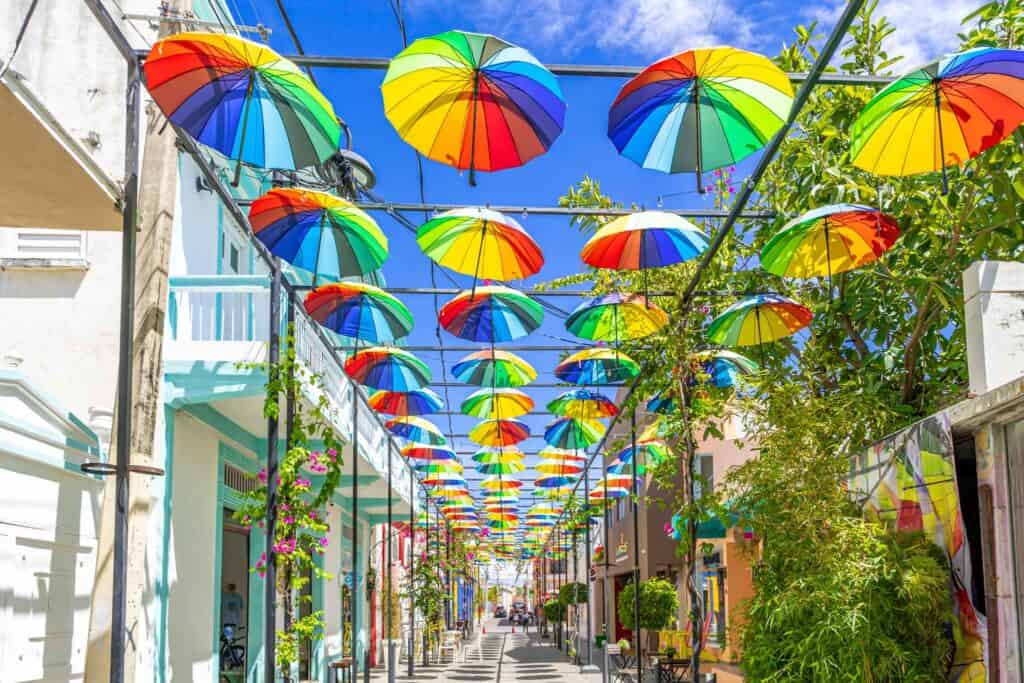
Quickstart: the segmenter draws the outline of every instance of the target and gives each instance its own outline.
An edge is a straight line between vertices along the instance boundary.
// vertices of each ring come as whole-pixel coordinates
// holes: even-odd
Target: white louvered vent
[[[17,265],[21,263],[38,267],[51,266],[86,265],[87,251],[87,233],[80,231],[57,230],[24,228],[11,228],[0,232],[0,256],[7,265]]]
[[[223,481],[230,488],[241,493],[247,493],[256,489],[258,485],[258,481],[241,469],[229,464],[224,464]]]

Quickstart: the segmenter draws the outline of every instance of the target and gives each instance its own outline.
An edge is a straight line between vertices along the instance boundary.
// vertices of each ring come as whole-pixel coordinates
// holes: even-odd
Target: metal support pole
[[[263,680],[269,683],[276,680],[276,560],[274,550],[277,503],[278,453],[279,424],[277,417],[269,417],[267,425],[267,493],[265,526],[266,570],[264,592],[264,675]],[[281,270],[276,261],[272,263],[272,270],[269,297],[269,338],[268,363],[272,371],[280,359],[280,320]]]
[[[135,313],[135,266],[138,213],[140,125],[140,84],[133,64],[128,69],[125,105],[126,120],[124,205],[122,219],[122,249],[118,372],[117,395],[114,549],[110,680],[114,683],[122,683],[124,679],[126,634],[126,621],[127,559],[129,500],[129,469],[131,456],[132,397]]]
[[[359,654],[358,620],[360,590],[359,583],[359,521],[358,517],[359,483],[359,431],[358,426],[359,386],[352,382],[352,448],[353,470],[352,521],[352,581],[350,622],[351,626],[352,670],[352,681],[355,681],[358,674],[360,661]]]
[[[387,603],[386,607],[387,613],[386,629],[387,637],[387,657],[388,679],[389,683],[394,683],[395,674],[394,646],[392,637],[393,631],[393,595],[394,591],[392,571],[392,536],[393,532],[392,505],[392,475],[393,441],[389,436],[387,442],[388,446],[387,463],[387,507],[386,511],[387,517],[386,557],[385,561],[386,567]]]
[[[602,485],[604,494],[602,498],[603,502],[604,568],[602,609],[604,629],[603,663],[602,670],[602,681],[606,683],[610,681],[608,650],[608,645],[612,636],[612,630],[610,622],[612,611],[609,607],[611,599],[609,594],[610,550],[610,536],[609,527],[610,519],[607,480],[604,479]]]
[[[643,681],[643,655],[641,645],[641,632],[639,616],[640,612],[640,578],[639,555],[639,489],[637,473],[639,462],[636,446],[636,415],[635,407],[631,414],[631,444],[633,461],[632,474],[632,491],[633,573],[634,595],[634,630],[637,658],[637,681]]]
[[[409,561],[409,572],[408,579],[411,595],[413,584],[413,578],[415,567],[415,520],[416,498],[415,484],[416,480],[414,473],[410,470],[410,507],[409,520],[410,538]],[[407,672],[409,677],[414,676],[415,628],[415,605],[410,595],[409,602],[409,638],[407,656],[408,661]]]
[[[590,584],[590,570],[592,563],[590,511],[589,484],[589,467],[584,472],[584,499],[586,508],[586,522],[584,535],[585,573],[588,599],[586,609],[586,654],[584,670],[592,669],[593,665],[592,653],[593,635],[593,617],[591,613],[592,597],[592,590]]]

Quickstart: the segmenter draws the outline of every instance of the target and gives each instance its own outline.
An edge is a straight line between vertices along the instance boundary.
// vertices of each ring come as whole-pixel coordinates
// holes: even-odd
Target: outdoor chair
[[[608,655],[609,673],[613,683],[638,683],[636,676],[636,665],[635,656],[631,656],[624,654],[619,646],[614,644],[606,644],[606,650]]]
[[[444,631],[440,642],[439,653],[439,661],[445,663],[451,663],[455,662],[459,650],[458,635],[458,631]]]

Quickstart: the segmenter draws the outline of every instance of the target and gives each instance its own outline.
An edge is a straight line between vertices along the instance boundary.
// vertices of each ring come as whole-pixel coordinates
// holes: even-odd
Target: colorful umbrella
[[[645,337],[655,333],[668,324],[668,316],[662,309],[652,304],[647,297],[637,294],[614,293],[584,300],[566,319],[565,326],[570,333],[585,339],[599,341],[611,341],[630,340]]]
[[[624,270],[639,270],[664,267],[691,260],[702,254],[708,248],[708,239],[695,225],[680,216],[662,211],[643,211],[614,219],[601,227],[586,242],[581,253],[584,262],[596,268]]]
[[[711,322],[707,332],[708,338],[714,343],[729,346],[740,346],[757,345],[786,337],[809,325],[813,316],[812,312],[801,304],[781,295],[767,294],[753,296],[730,306]]]
[[[464,470],[464,466],[456,460],[452,459],[444,459],[442,460],[430,460],[414,465],[416,471],[427,474],[444,473],[462,473]]]
[[[783,125],[792,107],[793,92],[789,77],[769,59],[761,55],[729,47],[688,50],[650,65],[623,86],[609,111],[608,135],[620,153],[641,166],[667,173],[696,172],[698,187],[703,191],[701,176],[702,170],[726,167],[739,161],[762,148]]]
[[[431,374],[429,369],[423,362],[407,351],[394,347],[371,347],[359,351],[345,361],[344,369],[347,374],[359,383],[373,388],[394,391],[409,391],[423,388],[431,383]]]
[[[947,166],[959,166],[1000,142],[1014,132],[1024,119],[1024,51],[990,47],[980,47],[950,55],[897,79],[880,91],[869,101],[851,127],[851,160],[854,165],[876,174],[905,176],[942,170],[944,192],[948,192]]]
[[[577,481],[578,477],[565,476],[561,475],[546,475],[537,477],[534,482],[535,487],[545,489],[553,489],[562,488],[573,484]]]
[[[619,412],[617,407],[612,400],[598,392],[587,389],[574,389],[561,393],[547,405],[547,410],[555,415],[577,419],[602,419],[615,416]]]
[[[507,287],[489,285],[476,288],[475,292],[463,291],[443,306],[439,314],[439,321],[444,329],[455,336],[475,342],[500,342],[511,341],[528,335],[539,327],[544,316],[540,304],[521,292]]]
[[[475,170],[494,171],[519,166],[546,151],[561,132],[564,121],[565,105],[556,78],[528,52],[493,36],[459,31],[449,31],[415,41],[392,59],[381,87],[386,116],[403,139],[428,158],[462,169],[470,169],[470,184],[475,186]]]
[[[452,366],[452,374],[459,381],[478,386],[505,388],[524,386],[534,381],[537,376],[536,370],[529,364],[514,354],[498,349],[485,349],[468,355]]]
[[[461,403],[461,413],[483,419],[515,418],[529,413],[534,407],[533,400],[526,394],[516,389],[507,388],[495,389],[483,388],[472,393]]]
[[[388,420],[385,424],[385,428],[393,434],[405,439],[416,443],[437,446],[445,445],[447,441],[440,429],[432,423],[422,418],[415,416],[400,416]]]
[[[540,248],[530,235],[514,220],[498,212],[482,208],[459,208],[442,213],[420,226],[417,232],[417,243],[425,254],[440,265],[460,273],[473,276],[475,290],[477,278],[491,279],[503,281],[523,279],[539,272],[544,262]]]
[[[693,357],[702,363],[704,372],[709,376],[708,382],[714,386],[721,388],[735,387],[740,376],[754,374],[760,369],[757,363],[743,355],[725,349],[694,353]]]
[[[443,409],[444,403],[440,396],[428,388],[403,392],[382,390],[376,392],[369,397],[369,406],[379,412],[392,415],[426,415],[435,413]]]
[[[340,125],[330,103],[300,69],[265,46],[239,37],[224,34],[190,32],[177,34],[155,42],[144,63],[146,85],[157,104],[171,122],[188,132],[194,139],[233,159],[260,167],[295,170],[319,164],[337,152],[340,139]],[[238,165],[234,182],[237,186],[240,169]]]
[[[670,391],[663,391],[648,400],[645,407],[647,411],[664,415],[676,412],[677,408],[677,404],[674,393]]]
[[[275,188],[253,202],[249,214],[255,236],[273,253],[297,267],[312,273],[314,287],[319,280],[334,281],[346,277],[365,275],[379,268],[388,256],[388,241],[381,229],[370,216],[346,200],[323,192],[291,188]]]
[[[860,267],[876,260],[894,244],[900,233],[895,219],[872,207],[848,204],[837,204],[814,209],[789,222],[766,243],[761,252],[760,259],[762,267],[776,275],[801,278],[827,276],[831,287],[832,275]]]
[[[540,461],[535,468],[540,474],[567,476],[572,476],[581,474],[585,468],[581,465],[576,463],[571,463],[552,461]]]
[[[516,461],[509,461],[511,462],[499,463],[478,464],[475,469],[482,474],[493,475],[502,475],[515,474],[524,471],[526,468],[522,462]]]
[[[423,484],[427,486],[434,486],[448,488],[466,487],[466,481],[462,476],[451,473],[437,473],[429,475],[423,479]]]
[[[472,461],[482,464],[496,464],[514,462],[520,463],[524,460],[525,456],[518,448],[506,446],[501,448],[491,449],[481,449],[472,456]]]
[[[555,420],[546,427],[543,440],[553,447],[567,449],[583,449],[600,440],[605,431],[605,425],[595,420],[580,420],[562,417]]]
[[[484,479],[480,482],[480,486],[483,490],[492,491],[519,490],[522,486],[522,482],[512,478],[491,476]]]
[[[585,463],[588,459],[586,455],[581,455],[575,450],[563,449],[546,446],[539,451],[538,456],[547,461],[553,461],[569,463]]]
[[[620,474],[629,465],[633,463],[635,457],[639,454],[639,461],[638,474],[643,474],[647,465],[655,465],[665,460],[671,455],[667,444],[662,441],[647,441],[642,443],[638,442],[635,449],[631,446],[626,447],[617,454],[614,461],[608,466],[607,471],[614,474]]]
[[[529,428],[525,423],[515,420],[493,419],[480,422],[469,432],[469,439],[476,443],[485,446],[509,446],[520,442],[529,437]]]
[[[426,445],[424,444],[412,443],[402,448],[401,454],[405,457],[412,459],[428,461],[455,460],[456,456],[454,452],[447,448]]]
[[[579,385],[598,385],[617,384],[630,380],[639,374],[640,367],[633,359],[621,352],[610,348],[598,347],[576,352],[568,357],[556,366],[555,373],[559,380]]]
[[[345,282],[320,286],[308,293],[304,302],[305,309],[312,318],[332,331],[343,336],[374,343],[390,343],[411,333],[413,321],[410,311],[394,296],[375,286],[356,282]]]

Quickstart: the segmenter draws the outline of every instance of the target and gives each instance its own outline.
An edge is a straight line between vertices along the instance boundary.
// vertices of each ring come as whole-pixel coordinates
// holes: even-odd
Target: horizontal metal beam
[[[530,352],[550,352],[577,351],[592,348],[592,345],[503,345],[497,344],[494,349],[505,351]],[[447,351],[461,353],[470,353],[490,348],[489,345],[472,346],[468,345],[438,345],[401,345],[402,350],[413,352],[434,352]],[[353,351],[357,348],[353,345],[339,345],[334,348],[343,351]],[[365,344],[359,348],[366,348]]]
[[[372,70],[386,70],[390,62],[390,58],[332,56],[320,55],[289,55],[288,59],[301,66]],[[550,72],[562,76],[600,77],[609,78],[631,78],[644,70],[647,66],[618,65],[571,64],[544,64]],[[892,77],[841,73],[828,73],[822,75],[817,82],[822,85],[886,85],[892,81]],[[791,81],[800,83],[808,79],[808,74],[804,72],[792,72],[787,74]]]
[[[581,388],[581,385],[566,383],[542,382],[534,382],[521,388],[525,390],[532,388],[558,388],[562,389]],[[464,387],[467,388],[480,388],[479,386],[467,383],[446,381],[438,381],[430,384],[429,387],[454,388]],[[608,385],[603,385],[600,388],[612,387],[617,388],[623,385],[613,384]],[[599,388],[594,385],[588,385],[592,388]]]

